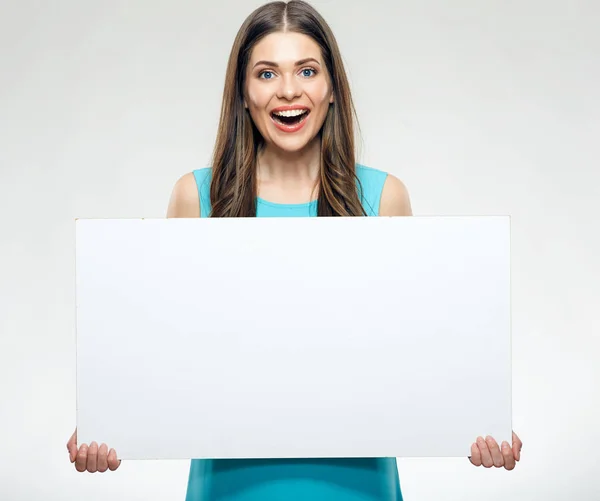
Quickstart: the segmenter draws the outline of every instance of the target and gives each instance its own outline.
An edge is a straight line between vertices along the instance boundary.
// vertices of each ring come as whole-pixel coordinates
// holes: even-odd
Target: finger
[[[495,467],[502,467],[504,464],[504,460],[502,454],[498,445],[495,439],[490,436],[486,437],[486,441],[492,457],[493,463]]]
[[[115,450],[114,449],[110,449],[108,456],[108,466],[111,471],[115,471],[120,465],[121,461],[117,459],[117,455]]]
[[[513,453],[513,451],[510,446],[508,442],[504,441],[501,448],[502,453],[504,460],[504,466],[506,470],[511,470],[515,468],[515,459]]]
[[[90,446],[88,450],[87,459],[87,471],[94,474],[97,470],[97,466],[98,444],[95,442],[91,442]]]
[[[485,441],[482,437],[478,437],[477,442],[478,447],[481,455],[482,465],[487,468],[493,467],[493,462],[490,451]]]
[[[76,458],[75,464],[77,471],[82,472],[86,471],[87,463],[87,455],[88,447],[86,444],[82,444],[79,449]]]
[[[472,464],[478,467],[482,465],[481,454],[479,449],[476,443],[473,443],[471,447],[471,457],[469,458]]]
[[[522,442],[517,435],[513,432],[512,435],[513,440],[513,444],[512,448],[514,457],[516,461],[520,461],[522,445]]]
[[[75,431],[69,440],[67,444],[67,449],[69,453],[69,458],[72,464],[75,460],[78,452],[77,443],[77,429],[75,429]]]
[[[97,471],[103,473],[107,471],[108,467],[108,448],[106,444],[102,444],[99,449],[98,452],[97,467]]]

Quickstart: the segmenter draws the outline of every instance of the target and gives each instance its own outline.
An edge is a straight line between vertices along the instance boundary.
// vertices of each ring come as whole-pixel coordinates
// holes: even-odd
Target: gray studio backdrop
[[[514,392],[514,427],[524,440],[523,460],[513,472],[475,468],[465,459],[405,459],[398,461],[405,500],[564,500],[592,501],[600,499],[600,480],[597,474],[600,412],[597,384],[600,374],[597,308],[600,290],[599,239],[600,5],[597,1],[406,0],[400,1],[314,0],[337,34],[348,68],[362,128],[362,163],[392,172],[408,185],[416,215],[512,215]],[[69,464],[65,444],[75,426],[74,218],[164,217],[172,185],[183,173],[208,164],[215,135],[226,62],[235,33],[246,15],[262,2],[245,0],[197,1],[74,1],[0,0],[0,417],[2,444],[0,459],[0,498],[4,500],[163,500],[184,499],[189,462],[126,462],[117,473],[80,474]],[[476,408],[478,394],[464,404]]]

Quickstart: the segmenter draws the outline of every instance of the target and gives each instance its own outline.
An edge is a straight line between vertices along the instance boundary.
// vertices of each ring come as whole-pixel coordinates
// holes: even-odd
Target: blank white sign
[[[108,443],[122,459],[467,456],[478,434],[511,442],[510,261],[510,217],[164,219],[160,220],[76,220],[77,371],[77,422],[79,443]]]

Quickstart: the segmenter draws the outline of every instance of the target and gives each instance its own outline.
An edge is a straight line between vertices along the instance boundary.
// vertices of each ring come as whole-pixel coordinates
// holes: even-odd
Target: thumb
[[[75,460],[77,455],[78,450],[77,443],[77,430],[76,428],[73,434],[69,440],[67,444],[67,449],[69,453],[69,457],[72,464]]]

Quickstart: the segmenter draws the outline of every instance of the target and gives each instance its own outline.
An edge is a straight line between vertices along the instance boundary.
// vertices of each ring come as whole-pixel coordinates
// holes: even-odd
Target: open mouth
[[[272,119],[277,123],[288,127],[300,124],[306,119],[310,112],[310,110],[306,109],[300,109],[296,110],[292,110],[273,112],[271,114]]]

